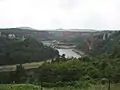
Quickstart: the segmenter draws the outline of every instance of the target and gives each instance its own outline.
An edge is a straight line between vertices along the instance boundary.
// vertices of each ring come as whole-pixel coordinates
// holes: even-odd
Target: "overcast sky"
[[[37,29],[49,29],[64,28],[68,29],[69,28],[76,28],[83,29],[81,28],[97,29],[120,29],[120,0],[0,0],[0,28],[13,27],[22,27],[20,26],[31,27]]]

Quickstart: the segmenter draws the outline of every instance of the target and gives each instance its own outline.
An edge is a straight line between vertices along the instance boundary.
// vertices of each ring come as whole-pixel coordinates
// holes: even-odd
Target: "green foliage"
[[[39,86],[28,84],[27,85],[23,84],[14,84],[16,85],[12,84],[6,85],[8,84],[4,85],[0,85],[0,90],[41,90],[41,87]]]
[[[44,62],[44,64],[40,67],[36,69],[38,70],[33,70],[33,74],[29,76],[25,74],[29,74],[29,71],[25,70],[24,69],[21,64],[18,68],[17,66],[16,72],[5,73],[1,73],[0,76],[0,82],[3,83],[12,83],[13,81],[17,81],[14,83],[36,83],[42,85],[40,86],[49,87],[60,87],[71,86],[77,89],[77,88],[81,89],[84,88],[89,89],[92,85],[96,85],[100,84],[101,85],[105,85],[110,81],[115,84],[120,83],[120,53],[119,49],[120,49],[118,41],[119,37],[119,35],[117,32],[116,36],[112,36],[104,42],[101,44],[104,46],[100,47],[96,47],[96,50],[93,50],[91,53],[92,57],[88,56],[85,56],[78,59],[73,58],[69,59],[65,58],[65,57],[64,53],[61,57],[58,55],[58,52],[49,47],[45,46],[41,43],[39,43],[29,38],[30,39],[27,39],[23,42],[19,42],[14,41],[14,43],[10,41],[11,42],[6,42],[9,43],[9,49],[8,46],[4,46],[8,48],[5,48],[5,49],[10,50],[4,53],[6,57],[7,63],[11,63],[15,62],[14,60],[19,57],[20,61],[20,63],[27,62],[29,61],[26,60],[30,60],[29,62],[30,62],[34,59],[36,60],[41,59],[43,60],[49,58],[56,56],[56,57],[55,61],[53,58],[52,62]],[[30,56],[29,58],[25,59],[26,55]],[[9,51],[10,51],[14,52],[11,54]],[[112,42],[111,39],[111,38],[114,38]],[[2,54],[1,55],[3,54],[2,48],[1,50]],[[96,53],[94,52],[97,50],[98,50]],[[32,56],[29,55],[33,54],[32,55]],[[24,58],[22,57],[25,56]],[[14,57],[15,59],[12,58]]]
[[[56,82],[66,83],[70,82],[81,81],[78,83],[83,83],[85,84],[85,82],[89,82],[89,84],[96,84],[102,80],[102,83],[104,83],[103,80],[103,78],[107,80],[109,79],[114,83],[120,83],[119,78],[120,72],[119,74],[120,66],[120,59],[118,59],[114,60],[109,57],[111,55],[109,54],[103,54],[99,56],[94,57],[96,58],[88,57],[88,56],[80,58],[79,60],[77,59],[70,60],[62,61],[62,60],[58,62],[47,63],[40,67],[40,71],[39,76],[41,81],[42,79],[42,82],[51,83],[58,83]],[[108,83],[108,81],[105,81],[105,83]],[[72,85],[76,85],[74,82]],[[90,85],[87,85],[86,87]]]
[[[0,37],[0,43],[1,41],[0,46],[0,65],[4,65],[7,64],[5,65],[14,64],[21,64],[25,63],[34,62],[38,61],[45,60],[53,58],[58,55],[58,51],[51,48],[47,46],[44,46],[40,41],[39,43],[36,39],[30,38],[30,37],[24,40],[24,41],[19,40],[15,40],[11,39],[13,40],[6,38]]]
[[[24,67],[23,68],[22,64],[16,66],[15,78],[14,82],[15,80],[15,83],[24,83],[22,82],[26,81],[26,73]]]
[[[12,82],[17,80],[18,81],[14,83],[37,83],[45,87],[59,87],[70,86],[68,85],[78,88],[87,88],[94,84],[104,84],[108,83],[108,79],[109,80],[113,83],[120,83],[120,78],[119,80],[120,75],[119,70],[120,72],[120,59],[118,58],[114,59],[109,57],[112,55],[108,54],[104,54],[97,56],[93,58],[94,57],[88,57],[88,56],[77,59],[72,58],[70,59],[62,60],[62,58],[61,57],[59,63],[57,60],[50,63],[51,62],[45,62],[41,67],[37,69],[37,71],[36,73],[33,69],[33,73],[32,76],[27,76],[24,74],[28,73],[29,75],[29,72],[24,73],[24,69],[21,65],[15,70],[17,71],[13,73],[8,73],[10,74],[5,73],[1,73],[0,76],[1,77],[0,80],[1,83],[12,83]],[[17,72],[19,72],[19,74],[16,75],[16,72]],[[6,78],[2,79],[4,78],[2,77],[8,77]],[[17,77],[17,79],[13,78],[16,77]],[[24,78],[25,76],[25,80]]]

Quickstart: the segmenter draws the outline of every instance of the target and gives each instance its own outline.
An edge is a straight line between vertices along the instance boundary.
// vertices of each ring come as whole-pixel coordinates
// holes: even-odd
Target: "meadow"
[[[87,89],[83,89],[71,87],[70,86],[66,87],[61,87],[47,88],[40,88],[42,87],[38,85],[26,84],[1,84],[0,86],[0,90],[108,90],[107,87],[107,85],[103,86],[98,85],[100,86],[92,86],[91,88]],[[115,84],[117,85],[111,85],[111,90],[120,90],[120,84]]]

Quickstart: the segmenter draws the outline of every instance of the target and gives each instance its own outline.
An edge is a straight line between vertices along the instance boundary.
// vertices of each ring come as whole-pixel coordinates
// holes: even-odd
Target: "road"
[[[45,62],[43,61],[39,62],[29,63],[22,64],[25,69],[29,69],[41,67],[40,66]],[[6,65],[0,66],[0,72],[14,71],[16,70],[16,65],[18,64],[14,65]],[[47,62],[51,62],[51,60],[47,60]]]

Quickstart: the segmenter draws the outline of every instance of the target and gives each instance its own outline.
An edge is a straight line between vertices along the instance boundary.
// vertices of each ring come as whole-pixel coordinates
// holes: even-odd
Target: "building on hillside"
[[[8,34],[8,38],[10,39],[14,39],[15,38],[15,34]]]

